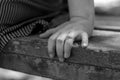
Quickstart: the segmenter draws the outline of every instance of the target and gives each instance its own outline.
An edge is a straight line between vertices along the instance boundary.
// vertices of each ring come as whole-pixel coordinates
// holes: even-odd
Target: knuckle
[[[57,40],[57,42],[61,43],[65,41],[60,37],[58,37]]]
[[[73,39],[70,39],[66,40],[66,45],[72,46],[74,40]]]
[[[70,39],[67,39],[65,43],[68,44],[70,44]]]
[[[51,36],[49,39],[49,41],[55,41],[57,39]]]

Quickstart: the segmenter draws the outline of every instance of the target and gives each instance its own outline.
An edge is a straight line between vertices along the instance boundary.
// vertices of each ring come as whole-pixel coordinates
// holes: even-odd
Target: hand
[[[87,47],[88,45],[88,39],[89,35],[91,35],[93,29],[91,27],[90,29],[89,23],[85,22],[87,21],[72,20],[70,21],[69,21],[55,28],[51,29],[40,35],[41,38],[48,38],[49,36],[48,43],[48,49],[49,55],[52,59],[55,55],[56,53],[57,55],[59,59],[59,60],[63,62],[64,60],[64,58],[68,58],[70,57],[71,49],[73,46],[73,42],[76,40],[80,40],[82,41],[81,44],[82,47]]]

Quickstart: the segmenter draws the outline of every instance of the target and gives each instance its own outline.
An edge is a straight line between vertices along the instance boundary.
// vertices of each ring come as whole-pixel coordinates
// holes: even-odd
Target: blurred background
[[[94,0],[95,6],[95,11],[97,15],[108,15],[119,16],[120,14],[120,0]]]
[[[120,26],[119,22],[120,18],[119,19],[120,13],[120,0],[94,0],[95,6],[96,20],[95,22],[97,26],[98,24],[101,25],[113,25],[112,27],[113,29],[113,26]],[[30,75],[22,73],[9,70],[0,68],[0,80],[53,80],[51,79],[46,78]],[[110,22],[112,21],[113,23]]]

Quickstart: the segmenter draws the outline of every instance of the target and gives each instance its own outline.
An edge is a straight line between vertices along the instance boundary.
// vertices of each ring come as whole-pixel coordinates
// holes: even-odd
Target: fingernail
[[[64,57],[67,58],[69,57],[65,54]]]
[[[64,55],[65,58],[69,58],[70,55],[69,55],[65,53],[65,57]]]
[[[64,62],[64,59],[63,58],[59,58],[60,63],[61,62]]]
[[[84,43],[83,42],[82,47],[87,47],[87,45],[88,44]]]
[[[49,54],[50,58],[51,58],[55,57],[51,54]]]

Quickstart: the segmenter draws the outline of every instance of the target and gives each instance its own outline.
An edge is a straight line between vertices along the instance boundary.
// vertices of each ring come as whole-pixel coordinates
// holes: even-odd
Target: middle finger
[[[57,55],[59,59],[59,60],[63,62],[64,60],[64,56],[63,58],[64,52],[64,45],[65,39],[68,34],[67,32],[65,33],[60,34],[58,38],[57,37],[56,45],[56,49]]]

